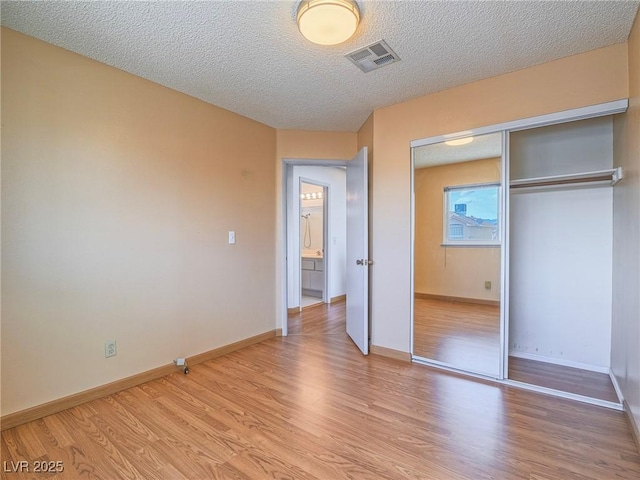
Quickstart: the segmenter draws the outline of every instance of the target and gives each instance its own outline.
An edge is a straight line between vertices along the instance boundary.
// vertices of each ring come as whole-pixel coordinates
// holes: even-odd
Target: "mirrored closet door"
[[[413,285],[412,357],[415,361],[494,378],[512,385],[618,409],[622,406],[611,371],[612,329],[616,298],[613,280],[613,254],[620,239],[614,238],[615,194],[625,173],[617,164],[615,131],[621,124],[616,114],[626,111],[627,101],[618,101],[477,129],[475,137],[455,133],[455,141],[442,141],[450,135],[412,141]]]
[[[426,145],[413,148],[414,261],[413,358],[452,368],[497,378],[501,377],[501,320],[502,178],[503,132]]]

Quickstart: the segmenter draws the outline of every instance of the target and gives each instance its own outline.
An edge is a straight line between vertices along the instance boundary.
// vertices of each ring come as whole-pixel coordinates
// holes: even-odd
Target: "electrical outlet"
[[[115,340],[110,340],[105,342],[105,358],[116,356],[117,353],[116,342]]]
[[[492,287],[492,282],[490,281],[485,281],[484,286],[485,284],[485,289],[490,290]]]

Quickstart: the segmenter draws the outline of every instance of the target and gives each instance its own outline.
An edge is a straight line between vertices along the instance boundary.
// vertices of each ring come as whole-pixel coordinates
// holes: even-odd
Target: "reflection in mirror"
[[[501,132],[473,138],[471,142],[446,142],[413,148],[414,168],[414,302],[413,355],[461,370],[497,377],[500,373],[501,213],[500,209],[501,185],[502,139]]]

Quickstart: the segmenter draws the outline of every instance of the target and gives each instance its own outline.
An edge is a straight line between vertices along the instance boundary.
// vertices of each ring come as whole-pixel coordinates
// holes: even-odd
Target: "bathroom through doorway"
[[[327,190],[326,186],[300,180],[300,264],[301,268],[300,275],[300,300],[300,307],[304,308],[326,302],[325,256],[326,230],[326,206]]]

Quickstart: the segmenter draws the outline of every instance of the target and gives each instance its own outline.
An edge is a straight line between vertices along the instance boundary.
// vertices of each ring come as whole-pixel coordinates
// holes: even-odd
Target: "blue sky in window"
[[[498,213],[498,186],[493,186],[489,187],[484,187],[465,190],[449,190],[449,211],[453,212],[456,204],[467,204],[467,210],[466,215],[483,219],[497,221]]]

